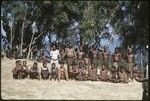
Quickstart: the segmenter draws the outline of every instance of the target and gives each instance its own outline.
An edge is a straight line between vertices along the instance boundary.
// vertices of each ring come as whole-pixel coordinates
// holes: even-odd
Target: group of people
[[[106,47],[105,46],[101,52],[97,50],[95,45],[93,45],[93,46],[88,53],[83,51],[83,47],[81,46],[80,45],[79,51],[75,51],[71,43],[65,48],[57,48],[55,45],[51,47],[50,58],[50,67],[47,66],[48,61],[47,63],[44,53],[41,59],[41,63],[42,61],[43,65],[40,70],[37,62],[34,62],[32,67],[28,69],[27,62],[25,61],[21,62],[21,60],[17,60],[16,62],[16,66],[12,69],[13,77],[16,79],[23,79],[28,77],[31,79],[48,79],[52,80],[53,79],[57,80],[64,79],[68,81],[68,80],[73,79],[80,81],[87,81],[85,80],[98,81],[112,82],[116,83],[121,82],[128,83],[131,79],[131,81],[136,78],[142,78],[144,75],[144,71],[138,67],[138,65],[134,63],[134,55],[133,51],[130,47],[127,52],[126,55],[126,60],[127,66],[125,67],[119,64],[122,56],[120,51],[118,47],[115,48],[115,52],[113,53],[111,58],[112,62],[112,65],[110,69],[109,65],[110,67],[110,55]],[[100,63],[101,60],[101,65]]]

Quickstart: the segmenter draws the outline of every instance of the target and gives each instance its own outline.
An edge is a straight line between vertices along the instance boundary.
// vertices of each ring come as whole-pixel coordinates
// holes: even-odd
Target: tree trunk
[[[34,34],[33,32],[31,39],[29,46],[28,54],[27,55],[27,59],[28,61],[31,51],[31,47],[33,40],[35,32]]]
[[[12,47],[13,47],[12,43],[13,39],[12,34],[12,27],[10,27],[11,34],[10,43],[10,48],[12,52]]]
[[[22,59],[23,53],[23,41],[24,33],[24,29],[25,19],[22,24],[21,35],[21,44],[20,48],[21,46],[20,53]]]

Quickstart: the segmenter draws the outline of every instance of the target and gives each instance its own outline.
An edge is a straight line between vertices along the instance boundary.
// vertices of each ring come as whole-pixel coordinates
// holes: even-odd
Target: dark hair
[[[19,63],[19,61],[18,59],[15,63],[17,63],[15,64]]]
[[[43,65],[48,63],[45,61],[44,60]]]
[[[26,62],[28,61],[23,61],[23,63]]]
[[[55,65],[55,63],[50,64],[53,65]]]
[[[34,62],[33,65],[37,65],[37,62]]]

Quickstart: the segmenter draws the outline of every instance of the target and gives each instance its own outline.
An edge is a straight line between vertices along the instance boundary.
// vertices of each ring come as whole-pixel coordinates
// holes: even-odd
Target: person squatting
[[[122,83],[127,83],[137,78],[143,78],[144,76],[144,71],[140,68],[138,66],[134,61],[134,54],[132,48],[129,48],[125,54],[126,63],[126,67],[120,65],[121,59],[123,57],[118,47],[115,48],[115,52],[113,53],[111,57],[107,48],[108,47],[104,47],[102,51],[97,50],[95,45],[91,48],[89,52],[85,52],[83,49],[83,45],[79,47],[79,51],[75,51],[72,44],[70,42],[67,48],[60,48],[55,46],[55,45],[51,47],[50,58],[50,67],[47,66],[48,61],[47,63],[46,59],[42,60],[43,65],[40,70],[40,68],[37,62],[32,63],[34,65],[29,68],[26,61],[17,60],[15,63],[16,66],[14,67],[12,71],[13,77],[15,79],[23,79],[27,78],[34,79],[42,80],[40,79],[47,80],[52,80],[52,79],[60,81],[62,79],[69,81],[67,80],[87,81],[87,80],[96,81],[100,81],[117,83],[121,82]],[[110,64],[109,60],[110,61],[112,62]]]

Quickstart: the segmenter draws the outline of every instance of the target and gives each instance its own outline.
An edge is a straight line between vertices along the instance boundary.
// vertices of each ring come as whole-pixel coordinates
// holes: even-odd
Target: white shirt
[[[59,50],[54,50],[56,51],[51,51],[50,53],[51,59],[55,59],[54,60],[58,59],[59,55],[60,57]]]

